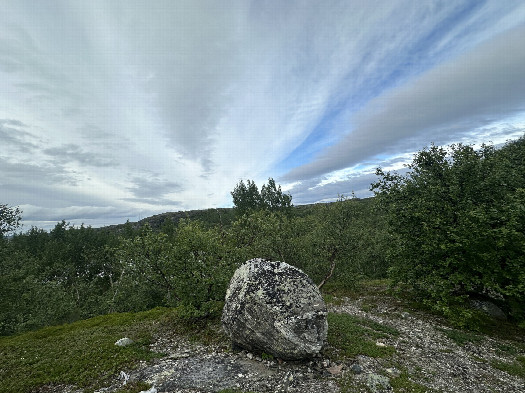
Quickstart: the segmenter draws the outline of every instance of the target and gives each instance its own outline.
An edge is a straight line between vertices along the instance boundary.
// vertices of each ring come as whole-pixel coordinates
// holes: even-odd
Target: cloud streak
[[[442,128],[449,127],[455,123],[461,125],[465,132],[494,120],[507,117],[525,110],[525,51],[522,46],[525,35],[525,26],[520,26],[482,44],[467,54],[435,68],[403,86],[395,88],[373,100],[355,116],[353,130],[338,143],[322,152],[314,161],[288,172],[284,179],[295,180],[318,176],[343,168],[351,166],[371,156],[387,151],[401,140],[422,133],[432,134]]]

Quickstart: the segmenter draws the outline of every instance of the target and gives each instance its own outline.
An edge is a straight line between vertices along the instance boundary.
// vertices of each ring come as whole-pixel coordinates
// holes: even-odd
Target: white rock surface
[[[132,344],[133,342],[134,341],[129,338],[125,337],[116,341],[115,344],[117,346],[126,346]]]

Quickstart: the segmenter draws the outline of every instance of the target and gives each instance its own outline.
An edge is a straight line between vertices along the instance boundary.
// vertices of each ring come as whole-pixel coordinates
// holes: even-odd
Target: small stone
[[[326,369],[332,375],[337,375],[341,374],[343,366],[344,365],[335,365]]]
[[[395,368],[387,368],[386,371],[387,373],[396,378],[400,376],[401,374],[401,372]]]
[[[362,367],[358,364],[353,364],[351,367],[351,371],[356,374],[361,374],[363,371]]]
[[[126,385],[130,377],[130,375],[125,373],[126,372],[122,371],[120,373],[120,379],[124,380],[123,385]]]
[[[116,341],[115,344],[116,346],[120,346],[122,347],[127,346],[133,343],[133,340],[130,339],[126,337],[125,337]]]

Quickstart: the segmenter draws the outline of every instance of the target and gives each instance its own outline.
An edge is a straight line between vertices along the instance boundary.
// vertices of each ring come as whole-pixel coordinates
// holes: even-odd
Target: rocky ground
[[[166,333],[157,337],[151,349],[167,355],[153,363],[143,363],[133,370],[122,372],[113,385],[98,392],[114,392],[123,388],[124,381],[143,381],[154,386],[157,392],[187,393],[198,392],[292,392],[312,393],[333,392],[491,392],[525,393],[525,379],[500,370],[495,364],[511,365],[516,362],[516,357],[525,355],[525,338],[511,339],[497,338],[456,331],[434,316],[407,308],[394,299],[382,294],[355,299],[343,298],[328,306],[331,312],[346,313],[371,320],[396,329],[401,334],[380,340],[375,345],[395,347],[395,352],[391,357],[377,358],[361,355],[354,358],[345,358],[335,361],[329,359],[327,353],[312,361],[296,362],[286,362],[246,352],[232,352],[226,342],[207,346],[190,342],[187,338]]]

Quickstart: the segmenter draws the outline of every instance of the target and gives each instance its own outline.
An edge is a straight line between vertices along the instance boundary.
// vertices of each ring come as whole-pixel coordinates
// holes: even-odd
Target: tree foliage
[[[397,281],[407,284],[418,292],[434,307],[452,315],[454,303],[474,297],[487,297],[501,301],[514,316],[523,317],[525,293],[525,141],[521,139],[498,150],[487,144],[478,150],[466,145],[453,145],[448,148],[433,146],[417,153],[406,174],[390,173],[377,169],[378,181],[371,186],[382,205],[388,212],[391,231],[399,241],[393,249],[391,275]]]
[[[361,200],[355,197],[349,198],[341,196],[337,202],[317,205],[312,214],[294,223],[295,226],[304,228],[301,234],[294,239],[296,246],[296,263],[312,277],[316,283],[321,286],[327,283],[336,288],[351,288],[360,280],[364,278],[385,278],[387,269],[385,251],[388,246],[388,241],[383,214],[375,209],[374,200]]]
[[[228,282],[235,269],[235,260],[229,257],[227,246],[216,229],[205,229],[199,222],[181,221],[172,238],[161,232],[153,232],[149,226],[144,227],[140,235],[132,239],[122,239],[118,254],[122,265],[122,275],[126,274],[126,281],[121,282],[123,287],[119,299],[121,309],[147,309],[158,305],[171,306],[185,306],[193,310],[199,315],[204,316],[213,311],[217,303],[223,300]],[[127,298],[129,287],[134,287],[140,296],[135,300]]]
[[[19,228],[20,224],[21,217],[22,211],[17,207],[11,207],[6,204],[0,204],[0,237],[1,237],[10,232],[12,232]]]
[[[239,182],[231,193],[234,206],[240,216],[255,210],[279,210],[284,211],[289,210],[292,206],[292,196],[288,194],[283,193],[280,184],[278,187],[273,178],[268,178],[268,184],[263,185],[260,192],[254,181],[248,179],[246,184],[242,180]]]

